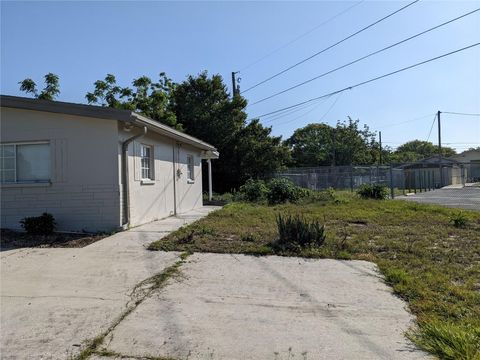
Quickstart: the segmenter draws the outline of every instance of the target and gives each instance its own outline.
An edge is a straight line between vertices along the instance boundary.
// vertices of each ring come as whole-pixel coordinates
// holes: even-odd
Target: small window
[[[141,160],[141,178],[150,180],[153,179],[152,174],[152,150],[151,146],[143,145],[142,143],[141,148],[141,152],[140,156]]]
[[[195,180],[194,175],[194,160],[193,155],[187,155],[187,180],[193,181]]]
[[[49,143],[18,143],[16,144],[2,144],[0,147],[0,179],[1,183],[28,183],[47,182],[51,180],[51,162],[50,147]]]

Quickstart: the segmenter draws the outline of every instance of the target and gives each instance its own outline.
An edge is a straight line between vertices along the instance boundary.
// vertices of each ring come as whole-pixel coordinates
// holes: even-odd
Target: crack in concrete
[[[87,360],[91,355],[114,356],[120,356],[120,358],[129,358],[106,349],[98,350],[99,347],[103,344],[106,337],[110,335],[121,322],[139,306],[142,302],[148,298],[156,291],[166,286],[169,279],[174,276],[179,274],[179,269],[185,262],[190,253],[182,253],[179,260],[159,273],[152,276],[142,281],[135,286],[130,294],[130,300],[126,304],[126,309],[103,333],[92,339],[87,341],[85,348],[73,359],[78,360]],[[154,357],[144,356],[137,359],[158,360],[171,360],[170,358]]]

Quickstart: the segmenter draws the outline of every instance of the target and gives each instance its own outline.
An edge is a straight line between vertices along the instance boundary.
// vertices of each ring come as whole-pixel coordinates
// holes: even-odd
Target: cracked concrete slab
[[[392,294],[391,289],[385,285],[374,264],[362,261],[312,260],[271,256],[265,257],[213,254],[193,254],[182,267],[184,278],[173,281],[161,291],[147,299],[119,324],[105,341],[108,350],[134,357],[151,356],[171,357],[177,359],[363,359],[426,359],[426,355],[414,347],[403,335],[412,323],[413,318],[406,309],[406,304]]]
[[[94,337],[105,331],[124,310],[130,298],[129,294],[136,284],[149,277],[160,272],[178,260],[178,253],[152,252],[144,249],[149,243],[188,223],[201,218],[217,208],[205,207],[174,218],[170,218],[121,232],[81,249],[24,249],[4,251],[0,254],[1,261],[0,282],[1,301],[0,312],[1,336],[0,343],[2,359],[68,359],[79,352],[83,341]],[[156,232],[156,228],[166,227],[165,232]]]

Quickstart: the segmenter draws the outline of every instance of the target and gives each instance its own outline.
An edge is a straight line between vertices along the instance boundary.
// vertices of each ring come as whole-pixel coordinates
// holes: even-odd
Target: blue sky
[[[175,81],[182,81],[189,74],[197,74],[203,70],[221,74],[230,86],[231,71],[241,70],[241,88],[245,89],[345,37],[406,4],[398,1],[364,1],[346,13],[250,67],[245,67],[319,25],[357,2],[330,1],[302,2],[37,2],[1,2],[1,94],[20,95],[17,82],[29,76],[41,86],[43,74],[51,71],[61,77],[61,101],[85,102],[84,95],[93,88],[93,82],[109,73],[116,74],[119,85],[130,85],[133,78],[144,75],[154,78],[163,71]],[[288,138],[297,127],[320,121],[332,124],[349,116],[369,125],[372,131],[381,131],[384,144],[393,147],[415,138],[427,140],[436,110],[480,114],[480,46],[346,92],[282,117],[264,118],[262,122],[273,127],[273,133]],[[480,11],[466,18],[267,101],[246,108],[250,117],[265,113],[366,80],[480,41]],[[244,94],[250,103],[467,12],[480,7],[480,1],[430,1],[424,0],[351,39],[284,74]],[[461,150],[480,145],[480,118],[443,114],[442,119],[443,143]],[[437,141],[436,123],[429,138]]]

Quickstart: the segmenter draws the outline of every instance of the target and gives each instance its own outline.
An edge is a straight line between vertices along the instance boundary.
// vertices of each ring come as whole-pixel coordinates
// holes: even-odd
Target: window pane
[[[194,167],[193,156],[189,155],[187,157],[187,178],[190,180],[194,180]]]
[[[141,147],[141,170],[142,178],[145,179],[151,179],[151,149],[149,146],[143,145]]]
[[[2,157],[13,157],[15,156],[15,152],[14,145],[2,145]]]
[[[15,158],[11,157],[13,158],[4,158],[2,159],[3,165],[2,169],[5,170],[15,170]]]
[[[4,170],[0,171],[1,175],[0,174],[1,182],[7,183],[8,182],[15,182],[15,171],[13,170],[9,170],[3,171]]]
[[[50,180],[50,148],[49,144],[29,144],[27,145],[17,145],[17,181],[45,181]]]

